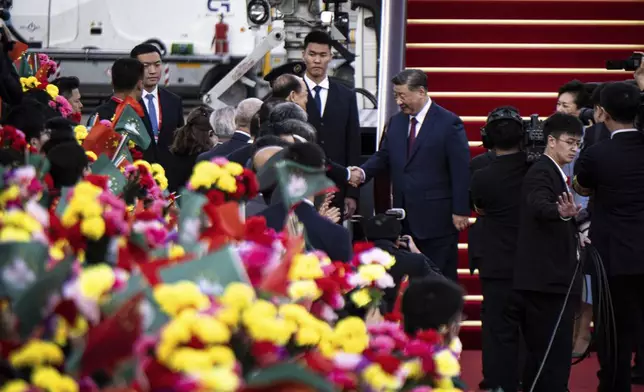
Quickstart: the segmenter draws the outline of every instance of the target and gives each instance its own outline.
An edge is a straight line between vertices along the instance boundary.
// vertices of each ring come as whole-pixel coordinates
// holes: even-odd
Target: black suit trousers
[[[412,237],[418,249],[434,263],[445,277],[454,281],[458,280],[457,272],[458,258],[458,233],[444,237],[421,240]]]
[[[497,279],[481,278],[482,292],[484,298],[481,309],[482,331],[482,370],[486,389],[496,389],[500,388],[505,392],[511,392],[516,391],[519,384],[519,375],[523,368],[525,358],[519,353],[526,350],[520,350],[522,341],[518,322],[507,315],[513,312],[508,308],[511,304],[513,290],[511,279]]]
[[[641,326],[642,309],[644,309],[644,275],[624,275],[608,277],[608,283],[611,295],[615,322],[615,331],[605,331],[606,325],[598,325],[597,342],[597,350],[601,369],[599,373],[600,385],[599,392],[631,392],[631,365],[633,350],[637,342],[636,329]]]
[[[573,337],[575,313],[581,298],[577,295],[572,295],[565,301],[566,294],[550,293],[522,290],[515,290],[512,295],[508,316],[512,321],[519,324],[525,340],[526,348],[526,361],[522,378],[524,391],[529,391],[537,375],[539,369],[543,361],[561,311],[564,307],[564,311],[542,371],[535,386],[533,392],[566,392],[571,368],[571,356],[573,348]]]

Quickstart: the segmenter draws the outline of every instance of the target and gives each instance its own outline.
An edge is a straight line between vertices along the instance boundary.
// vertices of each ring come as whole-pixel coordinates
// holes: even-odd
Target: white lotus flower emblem
[[[305,194],[307,190],[308,186],[306,181],[303,177],[295,175],[291,175],[288,182],[287,189],[288,195],[292,198],[302,198]]]

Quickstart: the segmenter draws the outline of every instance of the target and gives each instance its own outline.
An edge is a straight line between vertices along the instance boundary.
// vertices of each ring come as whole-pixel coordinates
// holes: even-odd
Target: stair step
[[[486,115],[497,107],[510,105],[516,107],[522,115],[538,114],[541,116],[548,116],[555,112],[556,108],[556,97],[538,98],[526,98],[522,97],[508,98],[488,98],[440,97],[438,98],[432,98],[434,102],[451,111],[460,115],[465,116]]]
[[[406,67],[458,67],[466,64],[473,67],[494,67],[499,65],[499,58],[503,58],[505,65],[516,67],[559,67],[563,62],[570,67],[586,67],[601,68],[605,66],[606,60],[627,59],[635,49],[644,50],[644,45],[627,49],[621,48],[614,48],[614,44],[602,49],[540,48],[482,48],[475,46],[468,48],[458,47],[454,48],[432,47],[416,47],[409,43],[406,52]],[[524,86],[525,89],[532,86]]]
[[[540,27],[539,33],[535,34],[536,27],[532,25],[515,25],[510,27],[502,25],[448,25],[426,24],[407,24],[407,43],[425,42],[429,36],[433,42],[452,43],[470,42],[477,43],[571,43],[578,44],[582,43],[603,44],[641,44],[641,38],[644,34],[644,25],[622,26],[564,25],[552,25]],[[511,27],[512,33],[507,33]]]
[[[465,315],[467,321],[474,321],[481,320],[481,310],[482,300],[478,300],[474,301],[470,300],[466,300],[465,305],[463,310],[463,314]]]
[[[463,287],[467,295],[480,295],[481,291],[481,283],[478,275],[472,275],[466,274],[468,275],[459,275],[458,279],[459,284]]]
[[[443,19],[457,17],[467,19],[550,19],[554,17],[561,19],[629,20],[644,14],[644,3],[639,1],[622,1],[618,0],[604,1],[572,1],[568,0],[540,1],[490,1],[468,0],[407,0],[407,14],[417,18],[438,18]]]
[[[524,70],[520,72],[507,73],[508,68],[500,68],[494,72],[487,68],[476,69],[472,68],[427,68],[415,67],[425,70],[428,76],[429,88],[434,91],[509,92],[520,92],[528,90],[539,92],[550,92],[557,91],[560,86],[572,80],[577,79],[583,82],[599,82],[632,80],[632,72],[610,72],[598,68],[593,72],[582,73],[576,72],[580,69],[561,69],[554,73],[534,73],[535,68],[517,68],[513,70]],[[479,116],[485,116],[488,112],[475,114]],[[462,113],[456,113],[462,116]]]

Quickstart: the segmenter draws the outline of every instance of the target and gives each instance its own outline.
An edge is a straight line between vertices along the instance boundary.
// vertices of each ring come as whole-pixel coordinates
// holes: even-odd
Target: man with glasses
[[[583,125],[577,117],[569,114],[555,113],[544,122],[544,134],[547,144],[544,155],[531,166],[524,179],[522,192],[516,263],[514,271],[513,294],[509,316],[519,324],[526,342],[527,354],[523,383],[524,390],[556,392],[566,392],[571,364],[570,355],[572,348],[575,309],[580,302],[582,273],[578,268],[577,229],[574,218],[582,208],[575,203],[569,185],[569,181],[562,168],[574,159],[581,143]],[[552,347],[546,356],[553,334]],[[542,363],[543,368],[539,377],[537,374]]]

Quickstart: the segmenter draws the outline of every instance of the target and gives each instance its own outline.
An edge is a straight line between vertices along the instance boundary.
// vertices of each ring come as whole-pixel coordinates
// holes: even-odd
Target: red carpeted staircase
[[[632,79],[632,72],[604,70],[605,61],[611,59],[625,59],[634,51],[644,51],[644,0],[586,0],[582,1],[564,0],[521,1],[517,0],[407,0],[408,6],[406,64],[410,68],[421,68],[428,74],[430,94],[435,102],[459,115],[464,121],[473,156],[482,152],[479,130],[491,109],[503,105],[514,105],[526,117],[535,112],[545,118],[554,111],[558,87],[574,78],[586,82],[596,82]],[[467,232],[460,236],[459,255],[459,277],[468,294],[465,312],[468,319],[464,323],[461,336],[466,349],[480,349],[480,306],[482,298],[478,276],[469,274],[467,252]]]

